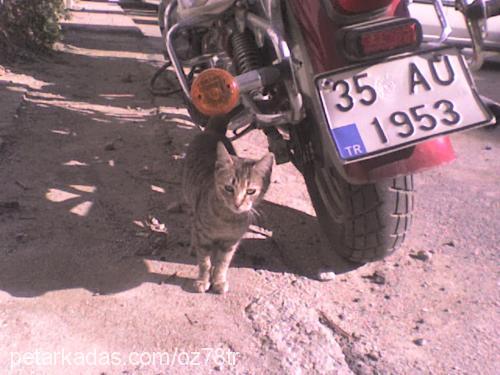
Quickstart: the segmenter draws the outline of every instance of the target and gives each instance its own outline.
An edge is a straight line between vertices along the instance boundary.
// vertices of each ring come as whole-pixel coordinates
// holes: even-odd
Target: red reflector
[[[373,54],[384,51],[393,50],[410,45],[414,45],[418,41],[418,37],[415,23],[383,30],[362,33],[360,41],[364,56],[365,55]]]
[[[389,5],[393,0],[373,0],[369,1],[365,0],[334,0],[334,5],[341,10],[347,13],[358,13],[374,11],[374,10],[382,8]]]
[[[417,20],[409,18],[391,18],[380,21],[375,21],[352,25],[346,27],[342,29],[343,34],[344,48],[346,57],[351,60],[362,60],[372,58],[382,57],[398,53],[406,52],[414,50],[419,47],[422,40],[422,30],[421,26]]]

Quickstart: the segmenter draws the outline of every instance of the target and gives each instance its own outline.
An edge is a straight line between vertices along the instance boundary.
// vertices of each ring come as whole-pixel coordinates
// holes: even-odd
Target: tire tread
[[[413,187],[413,175],[408,175],[364,185],[354,185],[342,180],[343,186],[342,192],[344,204],[342,222],[334,221],[327,211],[316,186],[311,189],[311,180],[306,178],[313,203],[316,209],[320,223],[334,250],[340,255],[348,260],[360,263],[365,263],[379,260],[393,253],[403,244],[409,233],[411,225],[414,205]],[[330,176],[336,178],[335,174],[331,171]],[[327,192],[322,196],[327,196],[333,192]]]
[[[414,203],[413,192],[413,176],[409,175],[392,179],[387,187],[382,183],[367,185],[360,185],[356,190],[363,193],[363,210],[358,212],[359,206],[355,200],[360,198],[351,195],[350,216],[346,220],[358,219],[353,221],[352,232],[348,230],[349,226],[345,227],[345,238],[353,237],[350,242],[353,246],[345,247],[341,254],[350,260],[363,263],[375,261],[391,254],[403,244],[409,232],[412,220]],[[360,216],[364,218],[365,227],[360,228],[358,224]],[[360,243],[364,243],[364,247],[360,248]],[[365,208],[368,203],[369,207]]]

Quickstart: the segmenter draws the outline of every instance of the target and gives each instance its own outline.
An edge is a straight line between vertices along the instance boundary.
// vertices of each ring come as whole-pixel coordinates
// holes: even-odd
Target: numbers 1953
[[[389,116],[390,125],[398,127],[400,130],[395,134],[401,138],[407,138],[411,137],[416,133],[417,129],[424,131],[431,131],[441,124],[448,126],[452,126],[456,125],[460,122],[461,118],[460,114],[456,111],[453,103],[448,100],[444,99],[436,102],[432,107],[436,110],[440,110],[442,114],[438,119],[431,114],[425,113],[426,105],[420,105],[409,108],[408,112],[400,111],[396,111]],[[376,116],[371,123],[375,128],[380,141],[384,144],[389,143],[389,139],[384,126]]]

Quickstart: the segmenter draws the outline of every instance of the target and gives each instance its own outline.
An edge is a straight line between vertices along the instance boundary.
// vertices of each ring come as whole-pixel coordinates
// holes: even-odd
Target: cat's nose
[[[235,206],[236,208],[240,208],[243,205],[244,201],[244,196],[242,197],[236,197],[235,202]]]

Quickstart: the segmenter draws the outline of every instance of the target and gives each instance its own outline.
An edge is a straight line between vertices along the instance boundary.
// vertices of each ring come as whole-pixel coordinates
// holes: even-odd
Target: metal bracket
[[[483,47],[484,39],[487,33],[487,15],[486,0],[475,0],[469,3],[467,0],[456,0],[456,9],[461,12],[464,16],[471,39],[473,48],[473,57],[469,60],[469,65],[472,70],[479,70],[484,62],[484,58]]]
[[[469,66],[472,70],[476,70],[480,69],[484,61],[483,46],[483,42],[487,32],[487,13],[486,0],[455,0],[455,8],[463,14],[471,39],[473,50],[473,56],[468,61]],[[443,43],[447,41],[452,31],[451,27],[446,16],[442,0],[433,0],[432,2],[441,27],[441,32],[438,43]],[[407,0],[408,4],[413,1]]]
[[[291,75],[290,80],[285,81],[291,109],[290,112],[290,123],[299,123],[304,117],[304,112],[302,95],[298,89],[298,85],[295,75],[295,67],[288,44],[284,38],[277,29],[266,20],[252,13],[247,13],[245,19],[246,25],[250,27],[253,31],[258,33],[260,32],[265,34],[273,46],[279,61],[289,65]]]
[[[436,13],[438,17],[439,22],[441,26],[441,32],[439,40],[439,44],[445,42],[448,38],[452,31],[452,29],[449,23],[445,13],[444,10],[444,6],[442,2],[442,0],[434,0],[433,5]]]

